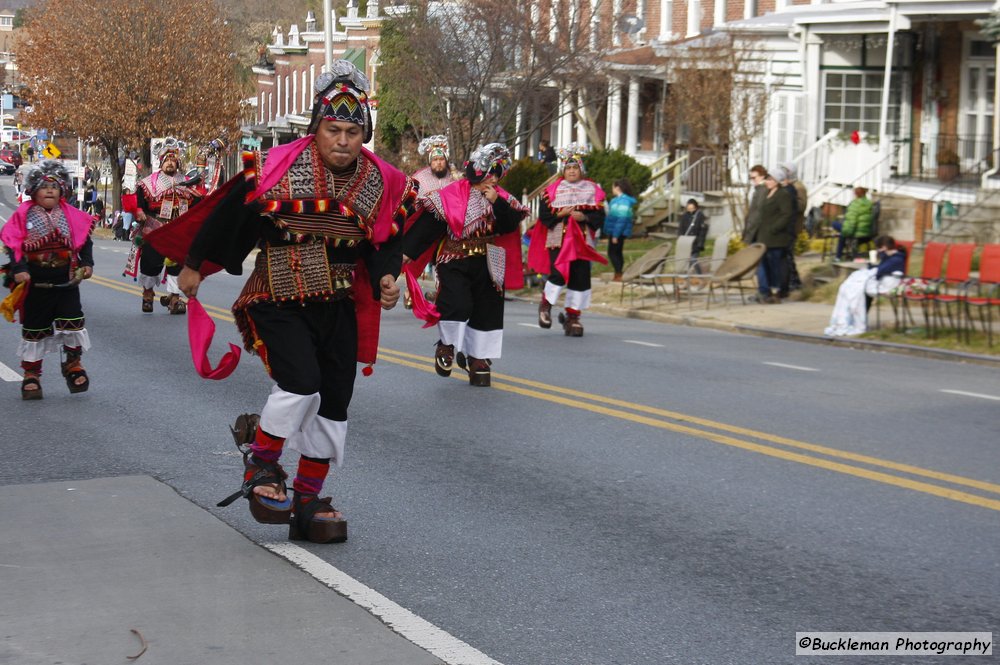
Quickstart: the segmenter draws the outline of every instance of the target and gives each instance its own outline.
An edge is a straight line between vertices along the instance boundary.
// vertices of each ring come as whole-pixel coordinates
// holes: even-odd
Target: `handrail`
[[[835,129],[827,132],[824,136],[819,139],[811,146],[790,161],[798,167],[799,162],[810,154],[828,143],[839,135],[840,131]]]
[[[659,169],[655,170],[651,169],[652,173],[650,182],[653,182],[684,162],[688,161],[689,155],[685,154]]]

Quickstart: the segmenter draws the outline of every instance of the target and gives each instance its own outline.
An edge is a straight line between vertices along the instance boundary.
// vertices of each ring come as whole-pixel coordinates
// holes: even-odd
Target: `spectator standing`
[[[753,242],[760,222],[760,209],[767,194],[768,190],[764,183],[767,172],[765,166],[757,164],[753,166],[750,171],[750,178],[753,189],[744,228],[743,239],[744,244],[749,244]]]
[[[137,195],[131,189],[126,187],[123,191],[121,198],[122,224],[122,240],[126,240],[130,238],[131,233],[137,210]]]
[[[806,214],[808,202],[808,194],[805,185],[797,178],[794,163],[785,163],[780,165],[787,172],[787,177],[783,184],[793,196],[796,208],[792,241],[786,256],[787,264],[784,280],[778,296],[784,298],[788,297],[790,291],[799,290],[803,287],[795,262],[795,245],[799,236],[805,229]]]
[[[689,265],[697,268],[697,261],[700,254],[704,249],[709,227],[706,215],[700,208],[697,200],[692,198],[687,201],[686,208],[680,219],[678,230],[678,237],[693,236],[694,240],[692,246]]]
[[[766,304],[778,304],[781,300],[771,291],[781,287],[785,265],[785,256],[791,241],[791,233],[793,226],[794,204],[788,191],[779,184],[780,179],[785,179],[786,173],[779,167],[765,177],[764,183],[767,189],[767,193],[760,210],[760,222],[756,230],[753,240],[764,244],[768,248],[757,270],[758,284],[758,293],[755,301]]]
[[[637,202],[633,195],[631,183],[626,177],[613,182],[612,191],[614,195],[608,205],[608,211],[603,228],[603,233],[608,239],[608,258],[614,270],[614,281],[620,282],[622,278],[624,260],[623,255],[623,248],[625,240],[631,236],[634,218],[634,208]]]
[[[538,155],[538,161],[539,161],[545,164],[549,171],[550,175],[555,174],[558,167],[558,157],[554,148],[547,140],[542,140],[539,142]]]

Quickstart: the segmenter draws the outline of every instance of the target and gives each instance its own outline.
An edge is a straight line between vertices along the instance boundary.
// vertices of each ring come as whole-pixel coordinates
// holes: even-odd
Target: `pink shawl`
[[[373,242],[377,245],[389,239],[396,210],[393,206],[396,202],[401,200],[406,186],[406,176],[400,171],[382,160],[363,147],[362,154],[376,165],[382,177],[385,187],[373,229]],[[311,134],[298,140],[269,149],[257,187],[251,201],[263,195],[277,184],[298,157],[313,141],[315,136]]]
[[[21,261],[23,256],[23,244],[27,237],[27,229],[26,224],[27,212],[35,203],[29,200],[21,204],[0,230],[0,241],[14,252],[14,261]],[[61,199],[59,204],[68,222],[71,236],[70,240],[73,251],[78,251],[85,243],[93,227],[93,217],[67,204],[65,200]]]

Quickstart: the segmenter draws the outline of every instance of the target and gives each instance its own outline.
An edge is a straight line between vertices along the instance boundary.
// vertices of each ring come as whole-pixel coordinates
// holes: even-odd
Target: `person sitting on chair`
[[[841,261],[848,239],[852,240],[852,248],[850,259],[853,259],[853,254],[857,247],[857,241],[871,238],[873,217],[872,213],[873,205],[872,201],[866,197],[868,189],[858,186],[854,190],[855,199],[848,205],[843,222],[840,228],[834,222],[834,228],[840,231],[836,253],[836,260]]]

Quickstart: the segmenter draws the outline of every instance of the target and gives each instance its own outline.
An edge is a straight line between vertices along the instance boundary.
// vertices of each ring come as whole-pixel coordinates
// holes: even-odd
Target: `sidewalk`
[[[894,343],[850,337],[827,337],[822,333],[828,325],[833,306],[825,303],[788,300],[776,305],[763,305],[750,302],[749,298],[752,293],[748,291],[746,304],[741,304],[738,293],[731,291],[728,302],[713,302],[710,308],[706,308],[706,296],[699,296],[692,302],[684,296],[678,304],[672,297],[660,296],[658,301],[648,289],[642,299],[637,291],[634,301],[630,300],[628,288],[620,301],[621,288],[620,284],[594,280],[592,311],[611,315],[659,321],[666,323],[704,327],[728,331],[845,347],[906,354],[922,357],[968,362],[1000,367],[1000,356],[994,356],[925,347],[913,344]],[[893,314],[883,308],[882,326],[892,325]]]
[[[393,632],[375,617],[282,558],[261,547],[160,482],[145,475],[104,479],[0,487],[0,534],[0,576],[3,592],[0,596],[0,662],[22,665],[139,663],[143,665],[250,665],[262,663],[334,662],[355,665],[441,665],[442,661]],[[127,660],[141,651],[145,642],[146,650],[138,660]]]

